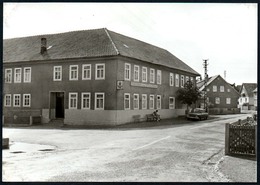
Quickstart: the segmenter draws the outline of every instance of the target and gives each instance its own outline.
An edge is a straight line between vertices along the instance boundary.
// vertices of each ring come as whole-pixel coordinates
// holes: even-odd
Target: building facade
[[[207,108],[209,109],[209,113],[212,114],[224,114],[239,113],[240,111],[237,107],[238,102],[239,94],[235,88],[233,87],[223,79],[220,75],[215,75],[217,76],[213,76],[208,79],[206,85],[204,80],[201,81],[197,83],[197,85],[202,93],[203,94],[202,99],[200,102],[200,106],[203,107],[205,102]],[[205,92],[207,94],[204,96]]]
[[[238,102],[239,103],[238,106],[242,110],[254,110],[256,109],[255,105],[255,101],[254,90],[256,90],[257,86],[257,84],[255,83],[243,83],[239,93],[240,93],[240,96]]]
[[[26,122],[31,117],[40,115],[42,123],[47,123],[54,119],[63,119],[65,124],[95,125],[99,124],[106,125],[114,125],[133,122],[133,116],[138,115],[144,121],[146,115],[158,109],[162,118],[171,118],[185,113],[185,106],[179,103],[175,98],[175,94],[178,89],[183,88],[185,81],[190,80],[195,83],[195,79],[199,74],[172,54],[165,50],[138,40],[105,29],[78,31],[58,34],[9,39],[4,40],[4,91],[3,114],[5,123],[18,122]]]

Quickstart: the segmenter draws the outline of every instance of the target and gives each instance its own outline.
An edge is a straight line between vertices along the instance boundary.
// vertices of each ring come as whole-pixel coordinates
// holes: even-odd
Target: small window
[[[181,87],[184,87],[184,77],[185,76],[181,75]]]
[[[134,94],[133,103],[133,108],[135,109],[139,109],[139,94]]]
[[[134,81],[139,81],[139,66],[135,65],[134,66]]]
[[[220,86],[220,92],[224,92],[224,86]]]
[[[170,73],[169,80],[170,86],[173,86],[174,84],[174,74],[172,73]]]
[[[226,98],[226,104],[231,104],[231,98]]]
[[[218,104],[220,104],[220,98],[218,97],[215,98],[215,103]]]
[[[230,89],[228,87],[227,92],[230,92]]]
[[[62,79],[62,66],[54,66],[53,73],[53,81],[61,81]]]
[[[147,67],[142,67],[142,82],[147,82]]]
[[[146,94],[142,94],[142,109],[147,109],[147,95]]]
[[[7,107],[11,107],[11,94],[6,94],[5,96],[4,103],[5,101],[4,105]]]
[[[80,94],[82,95],[81,102],[81,108],[84,109],[90,109],[91,101],[91,94],[89,93],[83,92],[85,93]]]
[[[213,85],[213,92],[217,92],[217,86],[215,85]]]
[[[157,70],[157,84],[161,84],[161,70]]]
[[[150,83],[155,83],[155,69],[151,68],[150,71]]]
[[[194,78],[192,77],[190,77],[190,80],[193,85],[194,85]]]
[[[207,88],[207,92],[211,91],[209,90],[211,89]]]
[[[175,98],[173,97],[169,97],[169,109],[175,109]]]
[[[12,83],[12,70],[10,67],[9,69],[5,69],[5,83]]]
[[[24,70],[24,82],[26,83],[30,83],[31,81],[31,67],[25,67]]]
[[[85,64],[83,65],[82,66],[82,80],[91,80],[91,64]]]
[[[125,80],[126,80],[130,81],[131,79],[131,65],[127,63],[125,63]]]
[[[129,93],[125,93],[124,96],[124,109],[126,110],[130,110],[130,94]]]
[[[77,104],[78,100],[77,99],[78,93],[69,93],[69,109],[77,109]]]
[[[189,81],[189,77],[187,75],[186,78],[185,82],[188,82]]]
[[[149,100],[149,109],[154,109],[154,95],[150,95]]]
[[[15,68],[14,71],[14,83],[21,83],[21,77],[22,69],[20,68]]]
[[[16,107],[20,107],[21,105],[21,98],[20,94],[14,94],[13,97],[14,95],[13,102],[13,106]]]
[[[157,109],[161,109],[161,95],[157,95],[157,99],[156,104]]]
[[[104,93],[95,93],[95,110],[104,110],[104,106],[105,98]]]
[[[70,65],[70,76],[69,80],[78,80],[78,65]]]
[[[31,95],[29,94],[23,94],[23,107],[30,107],[31,103]]]
[[[175,74],[175,86],[178,87],[179,87],[179,74]]]

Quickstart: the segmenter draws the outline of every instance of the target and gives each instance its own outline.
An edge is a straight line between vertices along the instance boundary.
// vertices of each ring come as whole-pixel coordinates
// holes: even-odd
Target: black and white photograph
[[[257,94],[258,58],[257,54],[258,34],[258,3],[202,3],[116,2],[76,2],[36,2],[32,3],[18,2],[3,2],[2,89],[2,182],[185,182],[257,182]]]

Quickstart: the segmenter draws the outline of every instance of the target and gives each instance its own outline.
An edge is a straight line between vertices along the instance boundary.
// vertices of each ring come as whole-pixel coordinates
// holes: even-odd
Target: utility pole
[[[204,77],[204,110],[205,108],[207,112],[208,110],[207,111],[206,101],[206,95],[207,89],[206,89],[208,78],[207,70],[208,62],[207,64],[208,59],[203,59],[204,63],[203,61],[204,72],[205,70]]]

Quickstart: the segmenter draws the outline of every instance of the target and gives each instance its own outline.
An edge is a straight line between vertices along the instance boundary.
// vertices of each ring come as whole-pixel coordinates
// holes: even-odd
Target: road
[[[3,150],[3,181],[40,181],[98,182],[225,182],[230,181],[218,170],[218,164],[224,152],[225,127],[225,123],[236,121],[247,117],[249,115],[241,114],[235,115],[221,116],[217,119],[194,122],[190,121],[185,124],[179,125],[174,124],[166,126],[161,126],[149,128],[131,129],[48,129],[16,128],[3,128],[3,137],[10,137],[11,146],[9,150]]]

